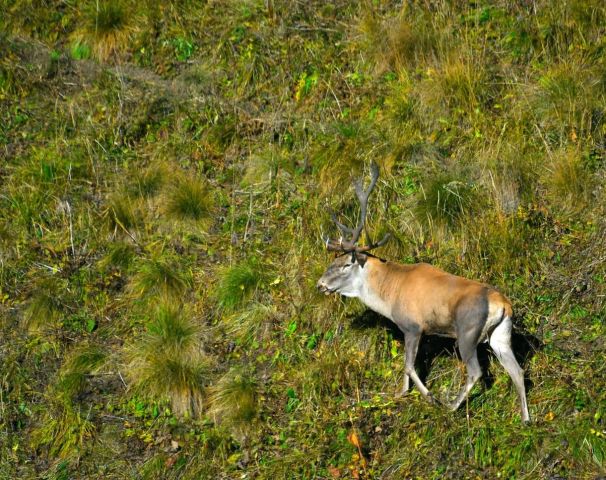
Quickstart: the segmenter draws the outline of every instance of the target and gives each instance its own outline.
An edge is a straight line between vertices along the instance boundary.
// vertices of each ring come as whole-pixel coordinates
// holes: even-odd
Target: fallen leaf
[[[329,472],[332,477],[336,479],[341,478],[341,473],[339,469],[333,466],[329,466],[328,469]]]
[[[348,437],[348,441],[359,449],[361,449],[361,445],[359,439],[359,438],[355,432],[351,432]]]

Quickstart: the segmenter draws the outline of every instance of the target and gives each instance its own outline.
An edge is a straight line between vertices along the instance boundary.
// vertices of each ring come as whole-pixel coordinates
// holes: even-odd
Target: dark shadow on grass
[[[415,367],[420,378],[425,384],[432,364],[436,358],[443,356],[460,358],[455,339],[433,335],[424,335],[421,341],[418,352]],[[526,373],[528,364],[537,351],[541,350],[543,346],[541,341],[535,336],[526,332],[517,331],[512,333],[511,341],[513,350],[517,360]],[[404,343],[404,335],[394,323],[374,311],[368,309],[360,315],[354,318],[352,322],[352,328],[361,330],[373,328],[382,328],[388,330],[396,340]],[[482,381],[486,389],[491,388],[494,382],[494,374],[489,370],[490,360],[494,355],[487,342],[483,342],[478,345],[478,359],[483,372]],[[532,383],[525,374],[525,383],[527,392],[533,388]],[[404,354],[401,361],[404,362]]]

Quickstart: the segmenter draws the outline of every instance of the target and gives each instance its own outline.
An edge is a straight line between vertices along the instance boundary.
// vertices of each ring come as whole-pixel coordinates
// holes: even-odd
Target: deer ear
[[[355,259],[362,269],[363,268],[366,262],[368,257],[366,255],[358,253],[355,254]]]

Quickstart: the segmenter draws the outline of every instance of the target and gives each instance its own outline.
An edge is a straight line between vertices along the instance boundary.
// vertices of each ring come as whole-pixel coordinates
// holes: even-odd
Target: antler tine
[[[368,245],[359,247],[355,247],[355,251],[358,253],[363,253],[382,246],[391,238],[391,234],[387,233],[379,242],[375,242]]]
[[[333,221],[337,226],[343,235],[353,235],[354,231],[352,228],[348,227],[340,222],[339,222],[335,213],[331,211],[331,217]]]
[[[356,195],[360,203],[360,218],[358,224],[352,234],[351,243],[355,244],[357,242],[364,227],[366,218],[368,201],[371,194],[377,182],[379,175],[379,169],[377,164],[373,161],[371,164],[371,181],[369,186],[365,191],[363,188],[363,179],[359,178],[354,184]]]

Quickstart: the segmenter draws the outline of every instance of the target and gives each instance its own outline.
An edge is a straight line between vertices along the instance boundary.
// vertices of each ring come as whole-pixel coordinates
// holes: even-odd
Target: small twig
[[[106,418],[110,418],[122,421],[126,421],[129,420],[125,417],[122,417],[114,415],[106,414],[101,415]]]
[[[553,159],[550,148],[545,139],[538,125],[538,124],[535,123],[534,125],[539,135],[545,146],[546,152],[550,159],[551,160],[553,161]]]
[[[128,387],[120,371],[117,371],[118,375],[124,386],[124,387],[128,389]]]
[[[248,237],[248,231],[252,216],[253,210],[253,193],[251,190],[250,195],[250,199],[248,216],[247,221],[245,226],[245,230],[243,238],[243,242],[246,242]]]
[[[300,25],[295,25],[287,27],[289,30],[305,32],[331,32],[336,33],[340,32],[338,30],[326,27],[311,27],[313,26],[298,24]]]
[[[33,262],[33,265],[41,268],[45,268],[49,270],[53,273],[63,272],[62,271],[59,267],[52,266],[38,262]]]
[[[337,104],[341,117],[343,117],[343,110],[342,110],[340,102],[332,86],[329,82],[326,81],[324,82],[333,96]]]
[[[117,224],[133,241],[140,250],[140,251],[144,251],[144,250],[143,246],[139,243],[132,233],[126,228],[118,218],[114,215],[114,219]]]
[[[75,251],[73,233],[72,211],[69,201],[65,201],[65,203],[69,218],[69,223],[70,241],[72,256],[75,260],[76,255]],[[71,164],[70,167],[71,169]]]

